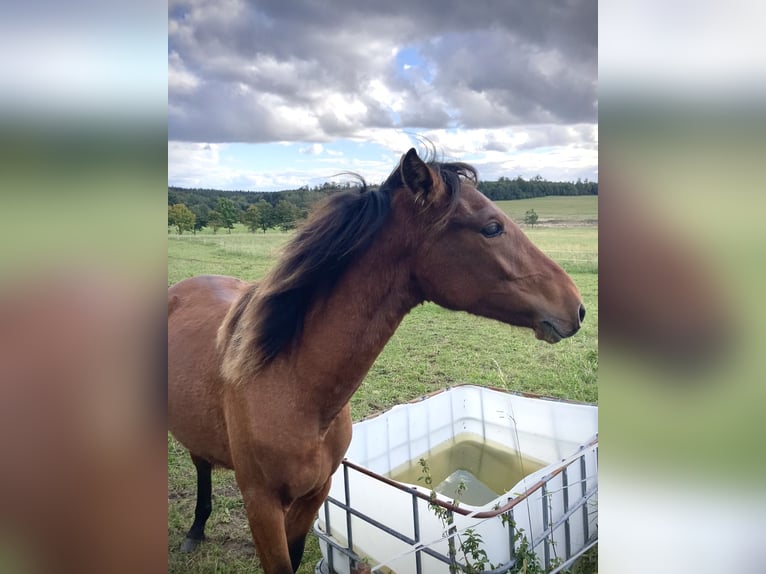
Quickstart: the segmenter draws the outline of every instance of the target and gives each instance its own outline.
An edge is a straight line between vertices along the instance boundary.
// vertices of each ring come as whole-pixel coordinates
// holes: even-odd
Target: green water
[[[483,440],[481,436],[465,433],[435,447],[427,453],[392,470],[387,476],[397,481],[425,486],[423,469],[419,463],[420,458],[426,459],[435,491],[454,499],[460,483],[465,484],[464,492],[457,498],[461,502],[475,506],[480,506],[507,492],[524,477],[547,465],[547,463],[522,454],[498,443]]]

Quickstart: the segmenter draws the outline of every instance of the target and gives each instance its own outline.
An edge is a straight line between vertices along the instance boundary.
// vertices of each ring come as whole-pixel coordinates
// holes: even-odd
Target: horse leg
[[[285,513],[282,501],[278,496],[248,482],[235,470],[235,475],[243,497],[246,512],[257,555],[265,574],[293,574],[284,525],[285,521]]]
[[[211,463],[194,455],[190,455],[195,466],[197,474],[197,495],[194,521],[181,546],[181,552],[190,552],[194,550],[205,537],[204,532],[205,525],[212,511],[212,490],[211,475],[212,467]]]
[[[307,535],[319,509],[324,501],[329,491],[331,482],[329,478],[320,491],[309,497],[294,501],[286,515],[285,528],[292,567],[294,572],[298,570],[303,554]]]

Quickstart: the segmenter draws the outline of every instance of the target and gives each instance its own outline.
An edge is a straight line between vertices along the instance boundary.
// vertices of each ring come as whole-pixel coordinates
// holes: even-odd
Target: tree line
[[[549,196],[567,196],[598,195],[598,183],[579,179],[575,182],[556,182],[544,180],[540,175],[528,180],[521,177],[510,179],[506,177],[501,177],[496,181],[481,181],[478,185],[478,190],[494,201],[505,200],[525,199]]]
[[[229,233],[236,223],[243,223],[253,232],[277,228],[288,230],[294,228],[300,220],[304,219],[314,204],[321,199],[335,192],[352,187],[350,183],[327,182],[312,188],[305,186],[297,189],[272,192],[225,191],[224,190],[168,187],[168,226],[174,228],[179,234],[185,231],[195,232],[207,227],[215,233],[220,229],[226,229]],[[598,195],[598,183],[589,181],[565,182],[551,182],[537,176],[529,180],[519,177],[512,179],[502,177],[497,181],[480,181],[477,189],[493,200],[523,199],[553,195]],[[371,190],[378,186],[370,185]]]
[[[203,205],[196,205],[190,208],[184,203],[174,203],[168,206],[168,226],[174,228],[179,235],[186,231],[196,232],[206,227],[211,228],[215,234],[221,228],[225,229],[230,233],[236,223],[240,222],[246,225],[251,232],[261,231],[265,233],[268,229],[276,227],[285,230],[293,229],[296,225],[305,215],[298,207],[286,200],[280,200],[274,206],[262,199],[255,203],[248,206],[243,213],[230,198],[218,197],[214,209],[210,209]]]

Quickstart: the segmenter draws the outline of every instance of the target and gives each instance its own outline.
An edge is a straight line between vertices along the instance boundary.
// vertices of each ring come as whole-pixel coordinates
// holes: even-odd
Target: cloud
[[[468,3],[457,0],[409,3],[399,0],[369,5],[340,0],[331,11],[325,5],[268,0],[248,1],[181,0],[171,2],[169,29],[169,138],[186,141],[240,142],[301,141],[327,142],[337,138],[356,138],[372,130],[396,128],[415,129],[482,129],[539,124],[567,125],[596,122],[596,2],[582,0],[562,4],[516,1]],[[404,52],[409,57],[404,63],[396,57]]]
[[[174,51],[170,53],[168,61],[168,90],[171,97],[177,94],[192,93],[200,86],[200,79],[188,70],[178,52]]]
[[[207,188],[237,190],[272,190],[293,189],[308,185],[313,186],[332,180],[338,180],[340,172],[349,171],[361,174],[371,183],[382,182],[399,160],[399,155],[389,153],[370,159],[363,159],[356,154],[348,159],[343,151],[330,149],[318,144],[296,147],[298,152],[302,156],[300,160],[289,160],[289,152],[280,157],[258,157],[262,153],[267,153],[266,147],[261,146],[254,152],[251,148],[242,161],[233,160],[234,154],[229,153],[233,147],[250,148],[244,144],[208,144],[174,141],[168,141],[168,177],[169,185],[188,188]]]
[[[322,154],[324,150],[324,145],[317,143],[315,143],[308,146],[299,149],[299,153],[303,154],[312,155],[318,155]]]
[[[371,128],[360,130],[358,135],[342,144],[338,142],[332,144],[308,143],[251,146],[247,144],[216,144],[171,141],[168,145],[168,175],[170,184],[183,187],[203,187],[223,189],[276,190],[319,184],[332,179],[338,172],[349,171],[359,173],[370,182],[380,182],[391,172],[405,151],[412,146],[426,152],[427,145],[412,134],[399,130]],[[467,161],[477,166],[481,180],[497,180],[500,176],[529,178],[539,175],[550,180],[572,181],[579,179],[598,180],[598,134],[594,126],[583,124],[572,126],[547,125],[519,128],[498,128],[465,130],[449,129],[426,130],[417,135],[432,142],[440,159]],[[275,155],[274,147],[282,150]]]
[[[212,180],[220,179],[224,172],[220,164],[220,154],[222,146],[218,144],[210,144],[170,141],[168,145],[168,181],[179,182],[174,184],[186,187],[205,187],[206,183]]]

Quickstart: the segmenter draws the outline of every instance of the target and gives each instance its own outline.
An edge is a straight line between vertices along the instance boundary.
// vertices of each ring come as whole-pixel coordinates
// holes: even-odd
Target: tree
[[[195,220],[196,218],[193,212],[187,208],[185,204],[181,203],[172,205],[168,209],[168,226],[175,226],[179,235],[183,233],[183,231],[190,231],[194,229]]]
[[[208,226],[209,210],[206,206],[202,204],[195,205],[191,209],[195,216],[195,221],[193,231],[196,235],[196,231],[200,231],[204,228]]]
[[[255,205],[250,205],[245,212],[243,216],[243,222],[251,232],[255,233],[259,226],[259,215],[258,210]]]
[[[216,205],[216,211],[219,213],[220,217],[221,226],[227,229],[229,234],[239,219],[239,211],[233,201],[227,198],[219,198]]]
[[[213,228],[213,233],[216,234],[218,229],[223,225],[221,216],[219,212],[215,210],[210,210],[208,213],[208,225]]]
[[[254,231],[259,228],[265,233],[267,229],[268,229],[274,225],[274,209],[271,204],[262,199],[250,206],[245,214],[246,223],[253,233]]]
[[[524,223],[532,226],[533,228],[534,224],[538,221],[538,216],[534,210],[535,209],[531,209],[527,211],[526,212],[524,219]]]
[[[289,201],[285,200],[280,200],[274,208],[274,212],[273,223],[278,226],[284,231],[290,230],[295,228],[297,219],[299,218],[300,214],[299,208]]]

